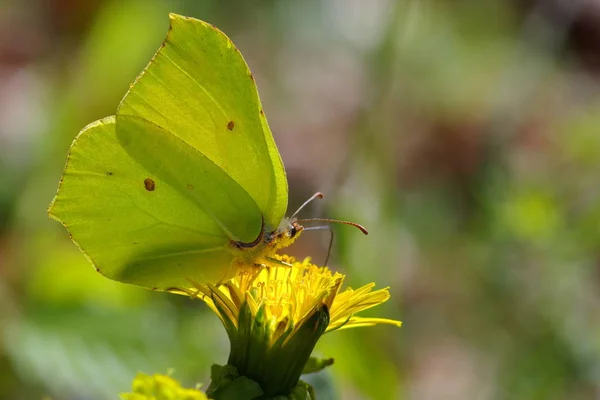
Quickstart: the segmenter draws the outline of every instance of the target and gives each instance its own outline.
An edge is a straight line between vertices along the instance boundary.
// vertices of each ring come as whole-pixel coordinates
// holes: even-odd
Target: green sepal
[[[329,323],[329,311],[324,304],[295,331],[279,349],[272,348],[268,355],[269,361],[272,365],[268,380],[262,385],[266,393],[276,393],[283,389],[288,392],[295,387],[299,382],[299,378],[303,371],[318,340],[325,331]]]
[[[207,390],[207,394],[211,399],[220,400],[243,400],[258,399],[263,395],[263,391],[258,383],[247,377],[241,376],[238,371],[234,366],[228,365],[222,366],[214,364],[211,368],[211,383]]]
[[[324,369],[329,366],[333,365],[335,359],[331,358],[324,358],[310,357],[308,361],[304,367],[302,374],[308,374],[318,372]]]
[[[307,383],[300,380],[288,395],[266,396],[258,383],[250,378],[240,375],[236,367],[229,365],[222,366],[214,364],[211,368],[211,383],[207,390],[206,394],[212,399],[217,400],[316,400],[314,389]]]
[[[273,329],[266,318],[263,304],[254,316],[246,302],[241,306],[238,316],[237,326],[231,325],[227,329],[231,344],[228,366],[213,366],[211,383],[207,393],[216,398],[222,398],[224,392],[230,396],[236,396],[244,390],[245,399],[253,399],[252,395],[258,392],[261,399],[273,399],[279,396],[301,399],[311,399],[309,386],[301,383],[300,376],[304,371],[315,372],[332,364],[332,360],[309,360],[315,345],[328,326],[329,320],[329,309],[324,305],[315,310],[313,314],[295,328],[289,321],[281,321],[280,326],[274,327],[281,334],[274,342],[272,341]],[[246,382],[237,382],[242,376],[252,383]],[[234,385],[234,391],[230,392],[229,386]],[[246,392],[246,387],[252,388],[252,392]],[[254,387],[260,387],[259,391],[254,391]],[[308,362],[310,367],[305,368]],[[238,397],[227,397],[233,399]]]
[[[316,396],[313,388],[309,384],[305,382],[300,380],[288,397],[289,400],[316,400]]]

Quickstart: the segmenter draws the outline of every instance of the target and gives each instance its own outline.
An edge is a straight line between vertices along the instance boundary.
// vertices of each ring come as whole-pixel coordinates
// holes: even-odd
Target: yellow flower
[[[206,394],[196,389],[190,389],[181,387],[179,382],[167,375],[155,374],[151,376],[142,373],[138,373],[133,382],[132,386],[133,392],[121,395],[121,400],[207,400]]]
[[[245,301],[255,316],[260,307],[264,306],[265,318],[272,331],[271,341],[277,340],[282,333],[281,325],[298,327],[313,314],[316,308],[325,305],[329,313],[329,322],[326,332],[338,329],[386,324],[401,326],[401,322],[389,319],[356,317],[354,314],[385,302],[390,296],[387,288],[372,291],[374,283],[367,284],[356,290],[350,288],[340,291],[345,275],[338,272],[333,272],[326,267],[318,267],[310,263],[309,257],[302,262],[297,262],[291,257],[285,255],[276,257],[293,266],[279,265],[263,268],[258,271],[241,271],[238,276],[218,287],[210,285],[195,285],[197,293],[187,293],[201,299],[225,322],[237,325],[240,310]]]
[[[317,341],[323,333],[334,330],[383,324],[400,326],[402,322],[388,319],[359,317],[354,314],[387,301],[390,296],[387,288],[372,291],[375,285],[371,283],[354,290],[348,288],[341,290],[345,275],[311,264],[309,258],[297,263],[292,257],[275,255],[282,263],[255,270],[243,270],[233,279],[218,286],[192,283],[197,290],[184,292],[189,295],[201,299],[219,316],[227,331],[231,344],[231,350],[228,365],[235,367],[241,376],[248,377],[259,383],[266,396],[286,395],[295,387]]]

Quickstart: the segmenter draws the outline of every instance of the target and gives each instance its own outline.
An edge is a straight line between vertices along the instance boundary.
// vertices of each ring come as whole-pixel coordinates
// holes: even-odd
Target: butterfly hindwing
[[[163,164],[160,156],[148,157],[145,145],[137,146],[133,156],[128,151],[130,144],[124,143],[118,136],[114,117],[109,117],[86,126],[72,145],[58,193],[49,210],[51,215],[63,223],[79,246],[100,272],[110,278],[151,288],[189,287],[188,277],[199,282],[218,282],[232,273],[230,266],[233,256],[226,245],[230,239],[220,224],[198,204],[197,197],[186,192],[206,192],[212,187],[231,186],[224,192],[239,195],[244,192],[230,178],[217,176],[213,170],[206,180],[200,176],[189,179],[194,188],[180,187],[179,182],[186,182],[187,173],[181,173],[179,181],[170,176],[178,166],[176,160],[182,165],[188,163],[190,150],[181,150],[176,144],[161,142],[160,133],[153,131],[154,126],[144,121],[125,121],[123,128],[128,130],[130,139],[136,143],[143,134],[152,136],[155,144],[162,145],[163,154],[168,152],[170,162]],[[204,185],[202,189],[198,183],[201,179]],[[227,200],[222,199],[221,204],[226,204]]]

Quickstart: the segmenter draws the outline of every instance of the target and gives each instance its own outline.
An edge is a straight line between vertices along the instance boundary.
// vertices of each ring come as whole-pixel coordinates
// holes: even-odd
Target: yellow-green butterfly
[[[208,23],[171,13],[169,31],[166,39],[146,68],[132,85],[118,107],[116,115],[93,122],[82,130],[73,142],[58,192],[49,209],[49,214],[67,228],[72,238],[100,273],[112,279],[158,290],[191,287],[190,281],[201,283],[218,283],[232,277],[239,268],[268,264],[275,251],[292,243],[303,228],[296,220],[284,218],[288,199],[288,187],[283,165],[262,109],[254,79],[241,54],[226,35]]]

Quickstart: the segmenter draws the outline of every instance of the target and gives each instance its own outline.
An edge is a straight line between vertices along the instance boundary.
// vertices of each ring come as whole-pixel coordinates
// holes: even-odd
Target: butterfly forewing
[[[217,165],[246,191],[258,206],[268,228],[275,229],[284,215],[287,205],[287,183],[283,166],[264,115],[254,80],[242,56],[227,36],[211,25],[195,19],[171,14],[171,27],[164,43],[146,68],[133,85],[119,106],[118,115],[133,115],[149,121],[192,146]],[[239,209],[241,220],[248,218],[248,210]]]

